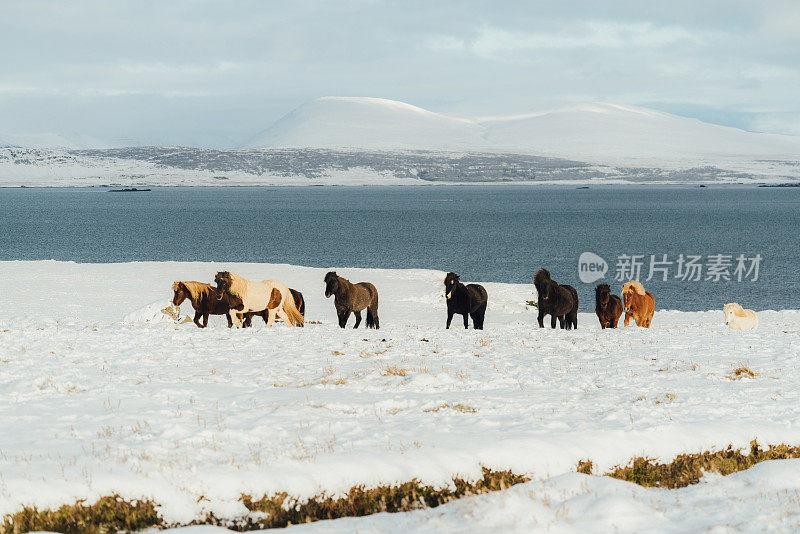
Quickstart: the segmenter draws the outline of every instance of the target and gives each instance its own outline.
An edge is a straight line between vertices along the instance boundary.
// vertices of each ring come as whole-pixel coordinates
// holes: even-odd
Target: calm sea
[[[609,264],[604,280],[618,290],[617,271],[641,263],[641,281],[656,295],[658,308],[689,310],[715,309],[732,300],[756,309],[800,308],[800,189],[733,186],[607,186],[577,189],[573,186],[544,187],[414,186],[408,187],[172,188],[154,188],[151,192],[111,193],[104,189],[52,189],[0,188],[0,259],[50,259],[86,262],[114,262],[155,260],[275,262],[325,267],[431,268],[459,272],[464,280],[530,282],[533,271],[545,265],[555,280],[577,287],[583,311],[593,310],[593,285],[579,281],[578,260],[582,252],[594,252]],[[677,264],[682,253],[685,262],[697,255],[701,281],[684,280]],[[649,282],[651,255],[660,263],[667,255]],[[743,255],[745,271],[737,274],[738,256]],[[757,281],[752,265],[759,262]]]

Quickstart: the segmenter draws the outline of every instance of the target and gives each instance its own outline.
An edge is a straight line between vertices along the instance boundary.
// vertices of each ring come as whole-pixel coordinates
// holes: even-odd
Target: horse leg
[[[269,309],[268,312],[268,319],[266,325],[268,327],[272,326],[275,320],[277,313],[276,314],[276,309]]]
[[[454,315],[454,313],[452,309],[448,307],[447,314],[446,329],[450,329],[452,319]]]
[[[571,315],[572,327],[572,329],[573,327],[576,331],[578,327],[577,316],[577,311]]]
[[[198,311],[196,311],[193,321],[199,328],[203,328],[203,327],[199,321],[202,316],[202,313]]]
[[[486,303],[472,313],[473,324],[475,329],[483,330],[486,308]]]
[[[466,311],[463,315],[463,321],[465,330],[466,329],[468,329],[468,321],[469,315]]]
[[[209,313],[207,312],[206,311],[203,315],[203,328],[207,327],[209,318]]]
[[[338,314],[339,324],[340,328],[345,328],[350,314],[350,310],[342,309]]]
[[[628,328],[631,317],[628,313],[625,314],[624,325],[626,328],[627,326]]]
[[[565,316],[559,316],[558,319],[560,329],[565,329],[565,325],[566,321],[565,320]]]
[[[544,321],[543,323],[544,317],[544,312],[540,310],[538,316],[538,323],[540,328],[544,328]]]
[[[372,327],[376,330],[380,328],[379,316],[378,315],[377,303],[375,303],[374,306],[367,308],[368,320],[371,316],[372,320]]]
[[[230,312],[227,312],[226,315],[227,322],[228,324],[228,328],[231,328],[233,324],[233,321],[232,321]]]
[[[354,311],[355,321],[354,329],[357,329],[360,324],[362,319],[360,311]]]
[[[551,315],[551,329],[555,329],[556,327],[558,316],[554,315]]]
[[[280,307],[276,309],[276,315],[288,326],[295,326],[295,325],[282,307]]]

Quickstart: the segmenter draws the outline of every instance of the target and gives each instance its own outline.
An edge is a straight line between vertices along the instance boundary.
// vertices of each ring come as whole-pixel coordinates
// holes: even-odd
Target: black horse
[[[551,315],[551,328],[556,328],[556,320],[558,319],[561,329],[577,329],[578,295],[574,287],[567,285],[560,285],[551,279],[549,271],[543,268],[535,273],[533,281],[538,294],[538,322],[540,327],[544,327],[543,319],[546,314]]]
[[[446,328],[450,328],[453,315],[457,313],[463,315],[464,327],[468,329],[468,317],[472,317],[474,329],[482,330],[483,328],[488,296],[484,287],[477,284],[462,285],[457,274],[450,272],[446,276],[444,283],[447,302],[447,319]]]

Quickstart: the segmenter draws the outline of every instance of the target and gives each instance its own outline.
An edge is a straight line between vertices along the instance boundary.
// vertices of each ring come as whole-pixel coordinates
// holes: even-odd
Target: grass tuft
[[[47,510],[41,511],[34,507],[30,508],[26,507],[21,511],[5,517],[0,524],[0,533],[6,534],[36,531],[49,531],[70,534],[100,534],[115,533],[119,531],[134,531],[149,527],[162,526],[163,522],[156,511],[154,503],[148,500],[128,501],[116,495],[99,499],[96,503],[88,505],[82,500],[73,505],[65,505],[54,511]]]
[[[735,369],[726,377],[733,381],[738,380],[743,378],[747,378],[751,379],[755,377],[756,373],[750,370],[748,367],[743,366]]]

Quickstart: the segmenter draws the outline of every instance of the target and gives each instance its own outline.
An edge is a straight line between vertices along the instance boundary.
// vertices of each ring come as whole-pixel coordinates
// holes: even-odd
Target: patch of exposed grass
[[[463,413],[476,413],[477,409],[471,406],[459,403],[451,404],[453,403],[444,403],[440,405],[433,408],[427,408],[422,411],[428,413],[433,412],[437,412],[443,409],[451,409]]]
[[[155,526],[163,526],[163,521],[156,512],[154,503],[146,500],[128,501],[118,496],[102,497],[94,504],[88,505],[82,500],[73,505],[65,505],[54,511],[26,507],[21,511],[5,517],[0,524],[0,533],[6,534],[45,530],[69,534],[98,534],[115,533],[119,531],[132,531]]]
[[[401,368],[396,365],[391,366],[387,366],[381,370],[381,376],[387,376],[391,375],[405,377],[408,371],[406,368]]]
[[[322,495],[304,502],[296,501],[285,493],[254,500],[251,496],[242,495],[242,503],[252,512],[260,512],[266,514],[265,518],[259,519],[247,527],[254,528],[266,528],[283,527],[294,524],[345,517],[359,517],[382,512],[403,512],[428,507],[435,507],[459,498],[505,489],[530,479],[507,471],[494,471],[484,468],[482,478],[476,481],[469,481],[458,478],[454,479],[451,487],[439,489],[422,485],[416,480],[395,486],[383,486],[367,489],[362,486],[354,487],[343,497],[334,499],[328,496]]]
[[[707,451],[700,453],[679,455],[672,462],[665,464],[656,463],[652,458],[642,457],[635,458],[625,467],[617,467],[606,475],[649,487],[660,487],[675,489],[698,483],[705,472],[711,472],[726,475],[749,468],[763,461],[781,459],[800,458],[800,448],[783,444],[771,446],[766,450],[762,450],[755,440],[751,443],[749,454],[743,454],[741,450],[735,450],[729,445],[727,449],[713,452]],[[578,465],[578,471],[585,465],[582,460]]]
[[[745,366],[741,366],[731,371],[727,378],[733,381],[738,380],[744,378],[754,378],[757,374]]]

